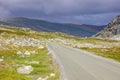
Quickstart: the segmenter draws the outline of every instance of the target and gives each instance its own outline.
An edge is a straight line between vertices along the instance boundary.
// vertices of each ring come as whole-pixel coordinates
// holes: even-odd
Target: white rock
[[[37,80],[48,80],[49,76],[47,76],[44,78],[39,77]]]
[[[41,80],[49,80],[45,78],[44,78]]]
[[[21,51],[17,51],[17,54],[21,55],[23,53]]]
[[[22,66],[24,67],[19,67],[17,70],[18,73],[21,74],[29,74],[33,71],[33,67],[31,66]]]
[[[41,45],[40,44],[39,48],[42,49],[45,47]]]
[[[37,80],[43,80],[40,76]]]
[[[4,61],[4,59],[0,59],[0,62]]]
[[[56,75],[53,73],[51,73],[50,76],[53,77]]]
[[[31,55],[29,51],[25,51],[24,53],[25,55],[30,56]]]
[[[49,78],[49,76],[46,76],[45,79],[48,80]]]

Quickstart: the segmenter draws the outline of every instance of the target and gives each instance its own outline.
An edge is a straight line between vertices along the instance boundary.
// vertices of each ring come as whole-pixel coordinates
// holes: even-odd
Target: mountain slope
[[[102,31],[98,32],[95,36],[94,34],[94,37],[107,38],[115,38],[116,35],[117,37],[120,36],[120,15],[119,15],[111,21],[107,26],[108,27],[105,27]]]
[[[71,25],[79,27],[84,28],[87,30],[88,30],[92,31],[96,33],[103,29],[106,25],[102,25],[100,26],[94,25],[82,24],[83,25],[75,24],[71,24]]]
[[[85,26],[81,25],[70,24],[66,24],[51,22],[43,20],[31,19],[22,17],[18,17],[16,18],[10,18],[2,20],[1,23],[2,24],[12,26],[23,27],[27,28],[26,27],[39,31],[52,32],[61,32],[66,33],[70,35],[81,37],[88,37],[95,34],[95,33],[99,31],[99,29],[97,29],[91,26],[90,28],[88,25],[87,29]]]

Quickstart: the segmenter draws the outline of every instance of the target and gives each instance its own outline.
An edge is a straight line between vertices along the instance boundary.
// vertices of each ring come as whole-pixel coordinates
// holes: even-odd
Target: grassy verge
[[[113,59],[120,62],[120,47],[114,47],[110,48],[82,48],[82,49],[93,53],[97,55],[102,56],[104,57]]]
[[[35,50],[36,53],[35,54],[31,54],[30,56],[21,57],[21,55],[16,54],[17,52],[17,50],[1,50],[0,53],[0,58],[4,57],[4,61],[0,62],[0,80],[37,80],[38,77],[46,78],[44,77],[51,75],[49,74],[54,73],[57,75],[54,77],[49,78],[49,80],[59,80],[60,74],[57,67],[56,66],[53,62],[51,55],[47,54],[48,53],[47,49],[39,49],[28,47],[26,48],[25,46],[24,49],[21,50],[22,49],[17,49],[22,51],[24,50],[31,51],[31,50]],[[17,73],[17,68],[23,65],[31,65],[34,69],[30,74],[26,75],[21,74]],[[35,61],[39,62],[39,64],[30,63],[34,61]]]
[[[46,42],[45,41],[49,39],[57,37],[56,36],[56,34],[52,33],[39,32],[27,29],[16,28],[14,27],[0,26],[0,59],[0,80],[37,80],[39,77],[44,78],[48,76],[49,76],[49,79],[47,80],[59,80],[60,78],[60,74],[58,69],[56,65],[55,65],[51,55],[47,53],[49,52],[48,51],[45,46]],[[17,69],[23,66],[32,66],[33,70],[30,74],[21,74],[17,72]],[[40,48],[37,46],[23,46],[22,44],[27,44],[27,41],[30,41],[31,43],[30,39],[34,40],[32,39],[39,40],[35,42],[36,41],[31,42],[35,45],[38,44],[44,46],[44,48]],[[19,52],[25,53],[25,50],[33,54],[28,55],[18,54],[16,53]],[[16,47],[12,44],[16,42],[21,42],[21,44]],[[50,75],[51,73],[53,73],[56,75],[52,77],[50,77]],[[18,39],[22,37],[24,39],[25,37],[25,41],[20,40]],[[40,40],[42,42],[38,43],[36,43]],[[8,41],[12,39],[15,41]],[[6,42],[7,41],[9,42]],[[1,61],[2,60],[4,61]]]

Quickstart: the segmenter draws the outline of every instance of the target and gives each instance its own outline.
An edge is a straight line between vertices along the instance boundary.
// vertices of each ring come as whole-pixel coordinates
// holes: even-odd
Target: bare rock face
[[[120,34],[114,36],[110,39],[116,40],[120,40]]]
[[[111,21],[107,26],[108,27],[103,28],[105,29],[99,32],[95,35],[92,37],[105,38],[111,38],[119,34],[120,34],[120,15],[119,15]]]

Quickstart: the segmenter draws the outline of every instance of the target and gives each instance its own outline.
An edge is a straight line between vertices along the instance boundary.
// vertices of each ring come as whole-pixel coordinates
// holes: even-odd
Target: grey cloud
[[[67,14],[66,15],[87,14],[101,13],[114,12],[112,11],[118,12],[120,9],[120,5],[119,7],[120,0],[8,0],[10,1],[6,0],[1,0],[0,3],[5,6],[2,7],[6,7],[11,10],[20,9],[36,10],[37,11],[46,13],[47,15],[52,14],[57,14],[55,15],[59,14],[63,15]]]
[[[88,24],[99,25],[103,24],[102,25],[108,24],[116,15],[119,15],[119,13],[105,13],[107,14],[103,14],[89,15],[84,15],[80,16],[82,15],[78,16],[61,16],[57,17],[57,18],[52,16],[50,17],[44,17],[41,19],[45,19],[51,21],[56,21],[54,22],[58,21],[56,22],[69,23],[82,24]]]
[[[113,17],[114,15],[115,14],[120,13],[120,0],[0,0],[0,17],[11,16],[19,16],[36,17],[40,17],[46,19],[53,19],[58,18],[60,19],[55,21],[59,21],[63,19],[63,21],[65,20],[69,22],[69,21],[73,21],[68,19],[73,19],[74,21],[72,22],[79,22],[79,21],[83,22],[88,21],[89,18],[94,18],[94,22],[95,21],[97,22],[98,20],[95,20],[95,18],[98,19],[97,18],[101,20],[101,17],[99,16],[106,16],[102,14],[109,14],[111,13]],[[109,17],[111,16],[109,15],[108,15]],[[86,19],[86,20],[83,19],[87,18]],[[88,17],[85,16],[87,15]],[[52,17],[54,18],[51,18]]]
[[[9,10],[6,9],[2,7],[0,7],[0,17],[8,17],[10,14]]]

